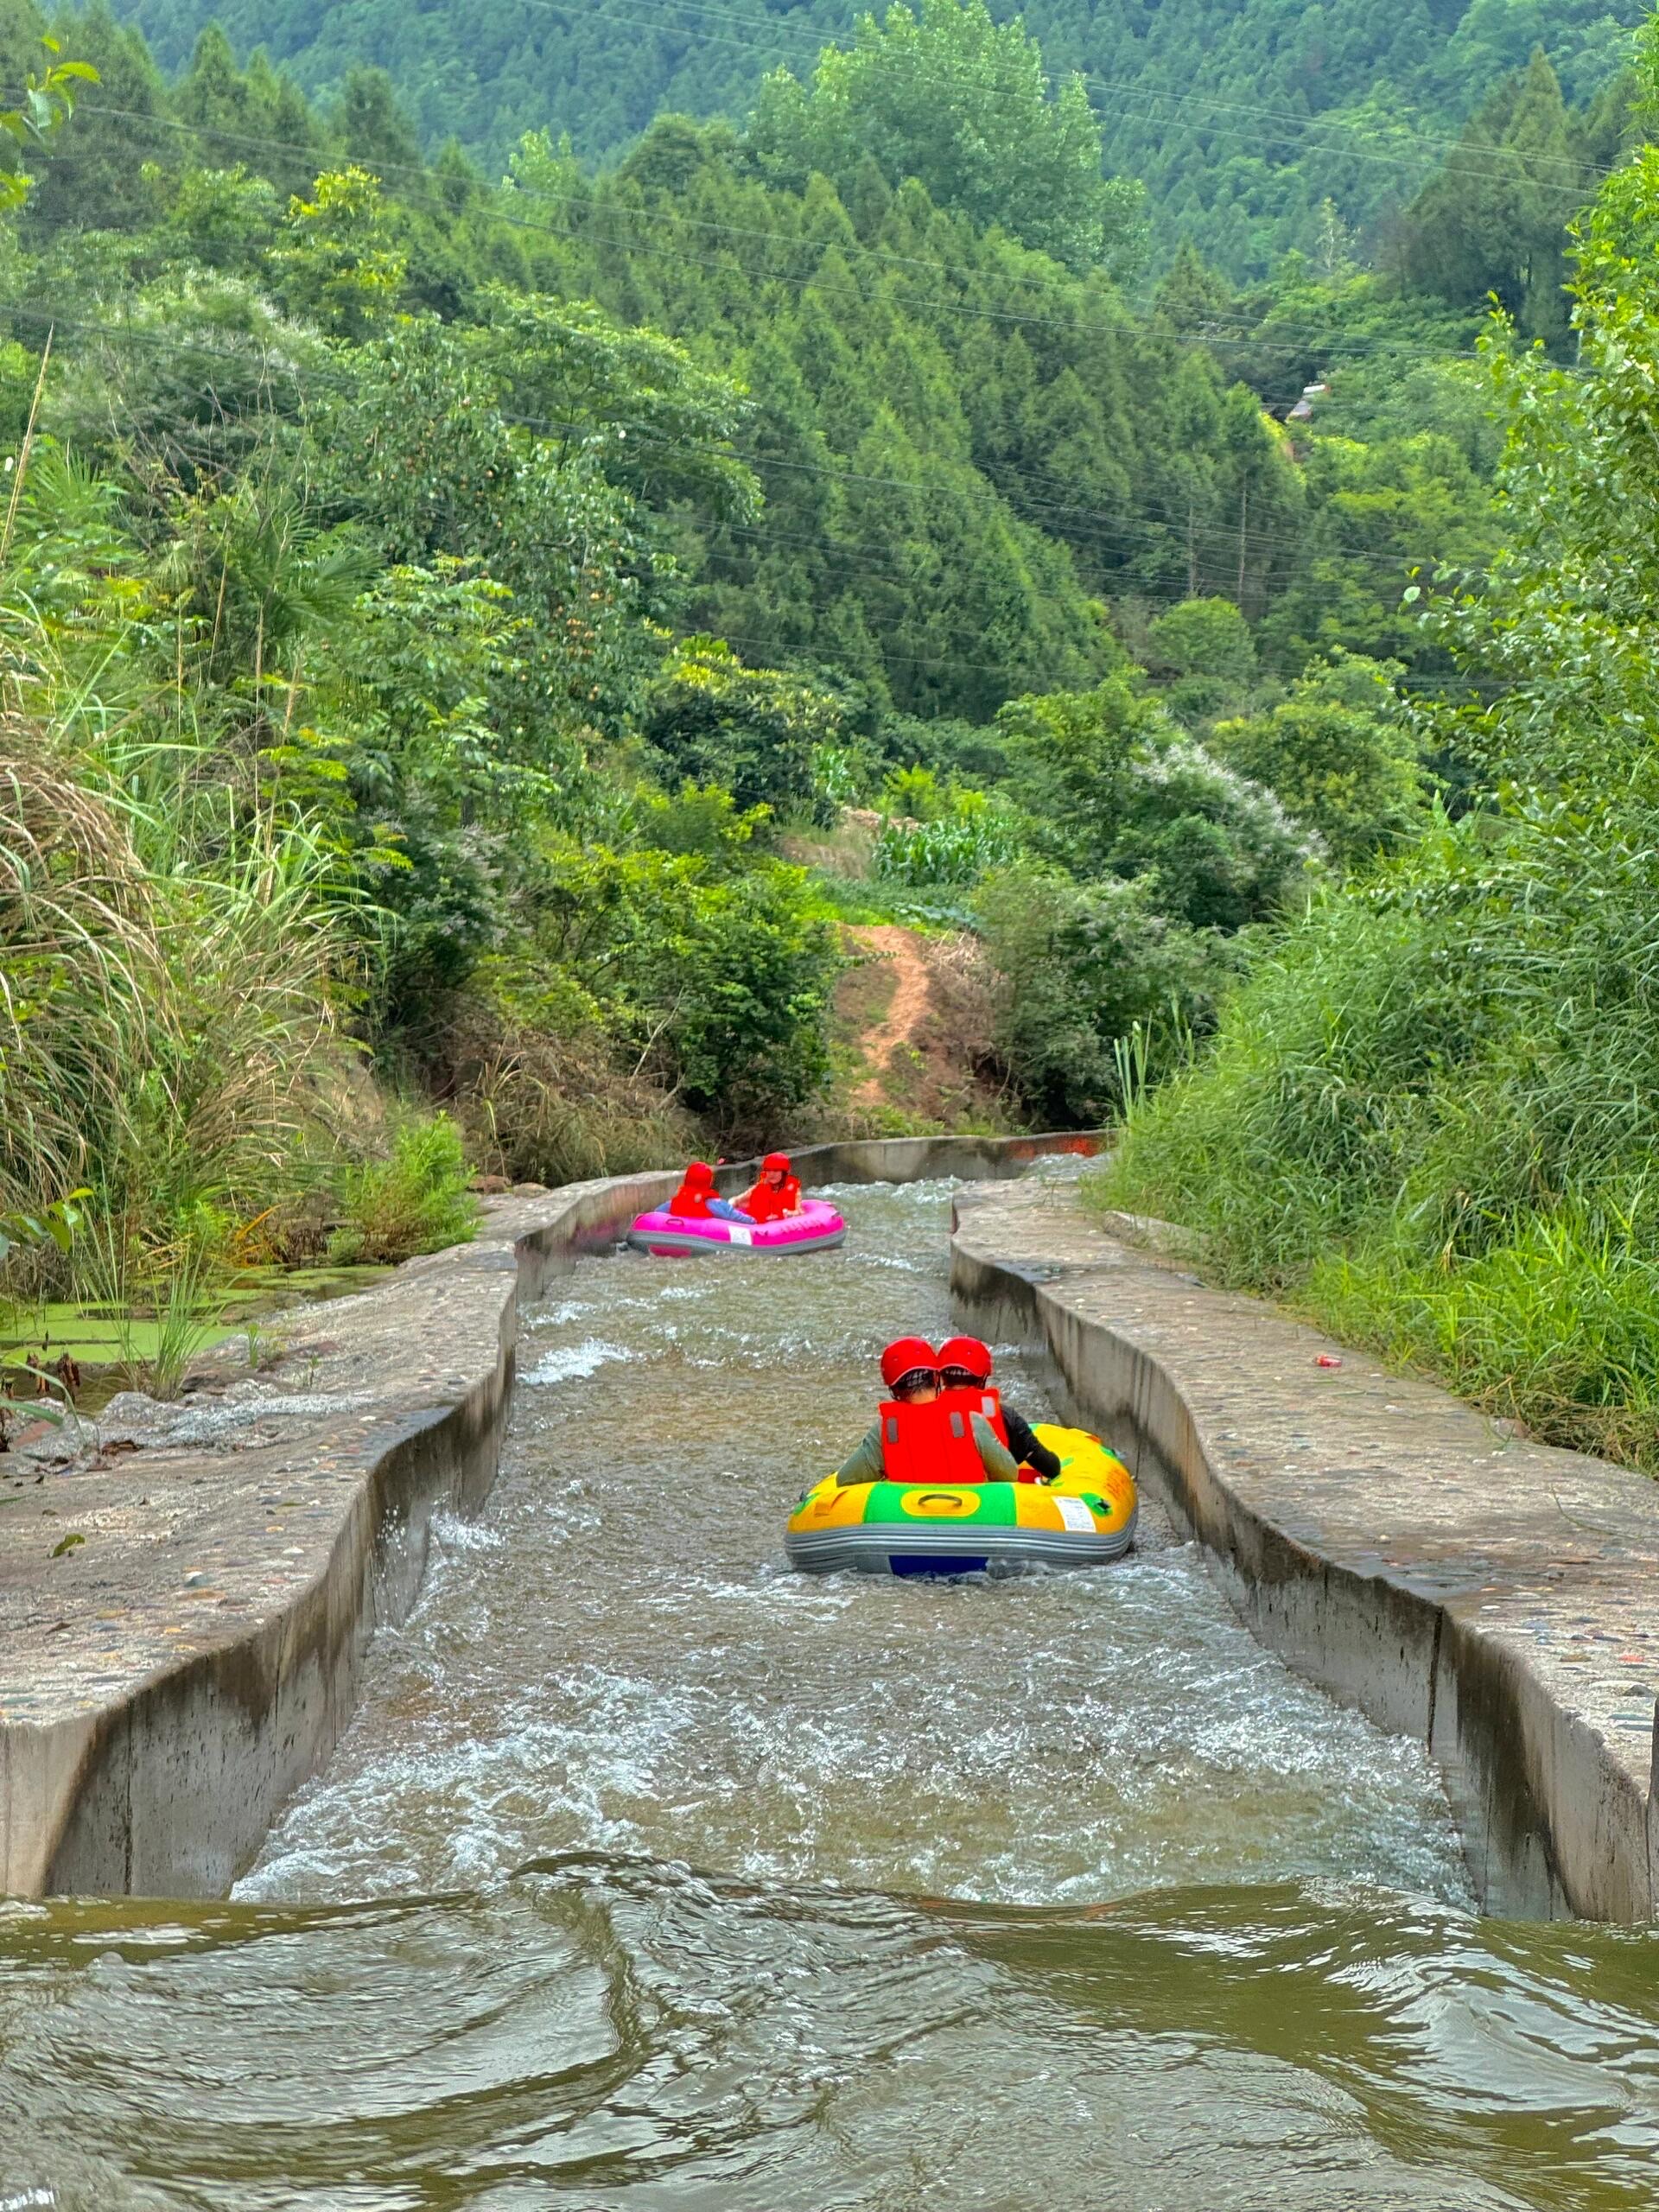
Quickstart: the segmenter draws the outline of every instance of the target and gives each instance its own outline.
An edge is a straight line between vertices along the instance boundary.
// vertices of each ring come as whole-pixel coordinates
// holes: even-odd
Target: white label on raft
[[[753,1228],[734,1224],[729,1226],[728,1241],[733,1245],[753,1246]]]
[[[1096,1527],[1095,1516],[1083,1499],[1069,1496],[1059,1496],[1053,1498],[1066,1529],[1091,1533]]]

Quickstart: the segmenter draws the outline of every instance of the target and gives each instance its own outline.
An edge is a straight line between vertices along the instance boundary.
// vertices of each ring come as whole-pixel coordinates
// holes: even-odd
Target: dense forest
[[[1235,278],[1263,276],[1286,250],[1316,251],[1328,200],[1370,254],[1488,97],[1541,48],[1574,105],[1586,105],[1629,65],[1629,31],[1646,10],[1630,0],[1412,0],[1389,10],[1360,0],[1033,0],[1022,15],[1056,77],[1074,73],[1103,132],[1108,168],[1146,185],[1159,258],[1185,238]],[[903,92],[909,57],[859,23],[851,0],[813,0],[796,7],[707,5],[701,0],[609,0],[579,7],[557,0],[505,0],[484,14],[439,0],[124,0],[118,11],[143,28],[168,69],[183,67],[205,23],[219,22],[242,57],[261,45],[313,95],[336,96],[361,63],[385,67],[432,151],[452,137],[499,170],[526,130],[569,134],[579,156],[614,160],[664,110],[743,122],[770,72],[810,80],[826,43],[875,54]],[[993,76],[969,63],[974,81],[1021,91],[1025,74],[1016,51],[997,56]],[[1547,181],[1576,188],[1567,149],[1539,143]]]
[[[470,1170],[550,1180],[711,1147],[894,1125],[849,1090],[830,1017],[855,926],[885,923],[960,944],[983,994],[981,1111],[1009,1121],[1132,1122],[1120,1186],[1205,1225],[1228,1267],[1329,1308],[1327,1190],[1352,1211],[1341,1295],[1376,1337],[1419,1298],[1411,1357],[1447,1359],[1421,1247],[1459,1196],[1442,1251],[1495,1281],[1530,1236],[1575,1235],[1604,1266],[1647,1267],[1644,973],[1620,933],[1649,887],[1598,779],[1637,792],[1649,728],[1641,594],[1652,582],[1640,376],[1654,239],[1638,79],[1522,54],[1423,173],[1421,143],[1384,157],[1399,207],[1376,254],[1327,200],[1309,245],[1243,279],[1190,242],[1147,258],[1167,199],[1110,174],[1099,115],[1021,29],[944,0],[761,83],[739,120],[662,114],[595,173],[542,105],[496,171],[425,141],[385,73],[353,66],[321,99],[210,29],[175,77],[104,10],[54,22],[12,0],[1,20],[9,82],[33,80],[0,237],[0,1216],[43,1230],[72,1192],[95,1222],[67,1264],[111,1285],[263,1254],[393,1252],[454,1233]],[[1591,1156],[1579,1063],[1631,1103],[1593,1190],[1562,1163]],[[1548,1000],[1556,929],[1592,912],[1608,933],[1566,1009]],[[1442,997],[1379,1043],[1359,1017],[1418,964]],[[1607,1356],[1571,1401],[1626,1403]],[[1338,1155],[1286,1164],[1327,1122]],[[1541,887],[1559,859],[1588,904]]]

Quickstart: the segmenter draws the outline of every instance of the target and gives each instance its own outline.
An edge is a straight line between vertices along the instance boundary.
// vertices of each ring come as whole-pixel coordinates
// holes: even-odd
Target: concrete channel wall
[[[1435,1389],[1338,1347],[1257,1301],[1215,1290],[1139,1241],[1151,1224],[1090,1221],[1072,1190],[1041,1184],[960,1197],[952,1256],[952,1294],[985,1334],[1021,1338],[1050,1354],[1073,1411],[1128,1456],[1139,1478],[1209,1550],[1237,1608],[1262,1641],[1329,1691],[1427,1746],[1443,1770],[1479,1898],[1496,1912],[1634,1922],[1654,1917],[1659,1891],[1659,1484],[1604,1462],[1533,1444]]]
[[[325,1764],[353,1708],[372,1633],[405,1617],[421,1586],[434,1514],[478,1510],[494,1481],[512,1387],[516,1313],[581,1251],[602,1247],[678,1180],[667,1173],[598,1180],[543,1196],[493,1201],[477,1242],[409,1263],[370,1293],[283,1319],[279,1361],[268,1375],[249,1372],[248,1351],[229,1346],[204,1364],[203,1387],[175,1408],[137,1408],[92,1424],[79,1458],[60,1465],[8,1454],[0,1534],[0,1891],[213,1896],[226,1891],[294,1790]],[[913,1139],[821,1146],[793,1155],[807,1183],[1014,1176],[1044,1154],[1093,1150],[1091,1138]],[[723,1188],[742,1187],[753,1170],[737,1164],[720,1171]]]

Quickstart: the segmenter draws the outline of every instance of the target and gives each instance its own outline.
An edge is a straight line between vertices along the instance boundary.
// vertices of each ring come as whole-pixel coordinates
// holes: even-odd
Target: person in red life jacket
[[[860,1444],[836,1471],[839,1486],[878,1481],[960,1484],[1014,1479],[1018,1471],[1013,1453],[982,1410],[944,1402],[937,1355],[924,1338],[905,1337],[888,1345],[880,1357],[881,1376],[891,1395]]]
[[[746,1218],[734,1205],[719,1196],[715,1188],[713,1167],[702,1161],[692,1161],[685,1172],[681,1186],[670,1201],[666,1211],[676,1218],[742,1220]]]
[[[775,1151],[765,1156],[758,1181],[735,1202],[748,1217],[758,1224],[780,1220],[801,1211],[801,1192],[798,1179],[792,1175],[788,1156]]]
[[[995,1426],[999,1421],[1002,1438],[1022,1470],[1029,1467],[1045,1483],[1052,1484],[1063,1471],[1059,1457],[1037,1438],[1030,1424],[988,1389],[994,1363],[991,1352],[981,1340],[962,1335],[947,1340],[938,1351],[943,1397],[977,1404]],[[995,1414],[982,1402],[988,1395],[995,1402]]]

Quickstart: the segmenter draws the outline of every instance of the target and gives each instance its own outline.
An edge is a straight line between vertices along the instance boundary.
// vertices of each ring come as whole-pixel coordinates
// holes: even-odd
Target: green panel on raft
[[[864,1525],[918,1523],[937,1526],[942,1522],[981,1527],[1012,1527],[1019,1524],[1014,1484],[1000,1482],[969,1484],[881,1482],[871,1485],[863,1516]],[[907,1510],[906,1500],[927,1497],[962,1500],[962,1510],[944,1513]]]

